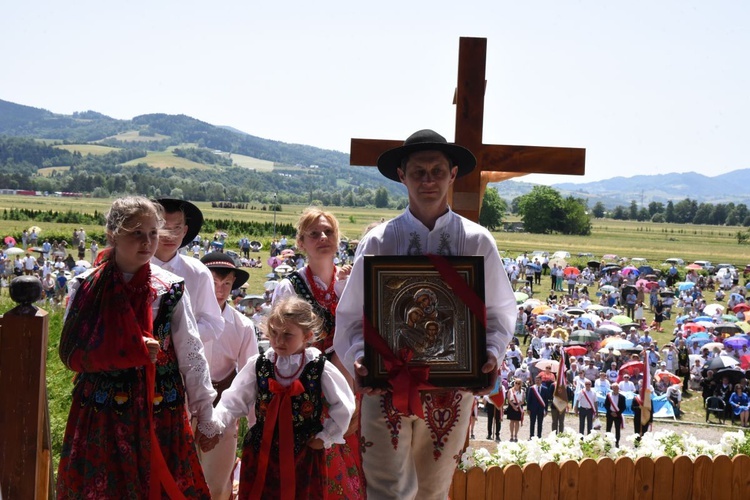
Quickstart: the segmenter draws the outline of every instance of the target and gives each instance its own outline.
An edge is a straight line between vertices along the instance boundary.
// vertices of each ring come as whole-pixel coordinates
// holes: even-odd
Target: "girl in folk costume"
[[[523,421],[524,411],[525,393],[521,379],[517,378],[508,390],[508,394],[506,398],[508,405],[506,410],[509,423],[510,433],[510,442],[517,442],[519,428]]]
[[[316,348],[307,346],[314,340],[322,322],[309,303],[298,297],[292,296],[277,302],[273,307],[264,326],[265,333],[270,341],[270,349],[253,358],[242,368],[229,389],[224,392],[216,409],[219,420],[227,424],[255,409],[256,422],[245,436],[241,462],[239,499],[282,498],[318,499],[326,497],[324,449],[335,443],[344,443],[343,434],[349,425],[354,409],[354,396],[345,378]],[[210,450],[216,440],[199,436],[199,442],[204,451]],[[323,418],[324,398],[327,405],[327,418]]]
[[[273,299],[274,303],[286,297],[297,295],[310,303],[314,311],[324,321],[320,337],[313,345],[325,354],[328,359],[335,365],[348,381],[350,388],[353,388],[353,381],[333,350],[333,338],[335,327],[335,315],[338,298],[343,290],[351,268],[348,264],[338,268],[334,262],[339,243],[339,224],[334,215],[311,206],[304,211],[297,223],[297,232],[296,241],[298,249],[308,255],[308,263],[282,280],[276,288]],[[356,411],[350,426],[345,433],[345,443],[326,448],[326,484],[328,498],[355,499],[364,495],[364,476],[362,470],[359,442],[358,421],[358,411]]]
[[[57,482],[57,498],[161,498],[163,493],[172,498],[210,498],[197,455],[185,406],[186,399],[202,433],[208,436],[218,436],[223,427],[213,416],[212,402],[216,395],[211,385],[208,368],[191,310],[182,297],[184,292],[182,279],[148,263],[156,249],[163,220],[161,208],[145,198],[130,197],[115,200],[106,218],[106,232],[110,247],[100,253],[96,267],[73,280],[59,350],[63,363],[76,373],[70,412],[60,459]]]

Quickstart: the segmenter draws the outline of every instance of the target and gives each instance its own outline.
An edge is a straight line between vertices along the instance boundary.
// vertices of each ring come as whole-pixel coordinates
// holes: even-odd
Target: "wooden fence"
[[[466,472],[456,470],[454,474],[450,495],[451,500],[503,499],[514,500],[531,499],[602,500],[683,500],[694,499],[717,500],[750,500],[750,456],[739,455],[732,458],[723,455],[712,459],[706,456],[700,456],[694,461],[684,455],[676,458],[661,457],[654,459],[642,457],[634,461],[630,458],[587,460],[581,462],[569,461],[562,463],[528,464],[522,468],[515,464],[504,468],[492,467],[483,472],[479,467]]]

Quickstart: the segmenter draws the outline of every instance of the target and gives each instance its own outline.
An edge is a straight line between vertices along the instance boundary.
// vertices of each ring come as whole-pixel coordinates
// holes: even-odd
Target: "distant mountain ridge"
[[[349,154],[306,145],[292,144],[253,136],[228,125],[216,126],[185,115],[171,115],[156,113],[137,116],[130,120],[118,120],[94,111],[77,112],[71,115],[57,114],[47,110],[0,100],[0,135],[58,140],[72,142],[90,142],[147,149],[160,141],[162,147],[184,143],[194,143],[206,148],[245,155],[289,166],[319,166],[322,174],[338,180],[345,178],[348,185],[374,187],[383,186],[393,194],[404,195],[405,191],[402,186],[382,178],[377,170],[349,166]],[[690,198],[698,202],[721,203],[729,202],[750,204],[750,191],[737,188],[750,185],[750,168],[711,177],[696,173],[623,176],[583,184],[559,183],[551,186],[565,196],[570,195],[586,199],[590,208],[600,200],[608,210],[618,205],[629,206],[632,200],[643,206],[653,201],[665,203],[670,200],[677,201]],[[497,188],[501,196],[509,201],[530,191],[536,184],[515,180],[490,185]],[[120,134],[136,131],[138,135],[125,144],[114,138]]]

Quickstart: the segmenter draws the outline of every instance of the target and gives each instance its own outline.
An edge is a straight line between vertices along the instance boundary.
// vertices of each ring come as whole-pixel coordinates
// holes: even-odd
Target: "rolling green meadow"
[[[543,250],[551,252],[560,250],[571,252],[570,263],[584,265],[591,257],[576,257],[578,253],[589,252],[599,259],[605,253],[629,258],[636,257],[646,258],[656,268],[665,258],[676,257],[684,259],[686,264],[699,259],[720,263],[732,263],[741,270],[750,262],[750,246],[738,244],[736,235],[739,228],[711,226],[658,224],[595,219],[591,236],[585,237],[528,234],[519,232],[493,232],[502,255],[513,258],[525,251]],[[69,407],[72,373],[65,369],[58,358],[57,351],[62,323],[62,310],[58,308],[51,310],[47,370],[48,387],[54,456],[58,456]],[[0,196],[0,214],[12,208],[33,210],[89,213],[105,213],[112,201],[107,199],[10,196]],[[326,207],[339,219],[342,237],[359,240],[365,227],[372,222],[391,218],[400,213],[394,210],[339,207]],[[209,203],[198,203],[206,219],[272,222],[275,214],[258,203],[250,203],[246,210],[212,208]],[[59,224],[34,221],[13,221],[0,219],[0,236],[14,235],[19,242],[22,230],[36,224],[42,229],[40,243],[46,237],[54,238],[69,237],[80,224]],[[264,268],[248,270],[251,276],[247,293],[251,294],[262,293],[264,281],[269,270],[265,262],[268,257],[268,245],[273,236],[269,234],[264,238],[259,238],[264,244],[264,249],[252,256],[262,256]],[[687,397],[683,403],[683,422],[702,422],[704,417],[699,395]],[[305,206],[284,204],[275,215],[277,224],[294,224]],[[664,333],[656,334],[655,339],[662,345],[671,340],[672,322],[664,322]],[[0,314],[15,306],[9,299],[7,289],[0,289]],[[103,228],[91,225],[82,225],[89,236],[104,242]],[[238,241],[243,235],[230,233],[226,249],[238,251]],[[540,295],[546,296],[549,281],[545,276]],[[650,320],[653,315],[648,311],[645,316]],[[707,299],[713,303],[712,293]]]

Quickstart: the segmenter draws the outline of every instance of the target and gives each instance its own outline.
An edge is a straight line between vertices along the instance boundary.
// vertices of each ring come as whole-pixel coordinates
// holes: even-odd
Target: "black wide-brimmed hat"
[[[386,177],[395,181],[400,182],[397,171],[401,166],[402,159],[414,152],[432,150],[440,151],[446,154],[452,161],[453,165],[458,166],[457,178],[469,173],[476,167],[476,157],[467,149],[453,143],[448,143],[444,137],[432,130],[425,129],[416,132],[406,139],[402,146],[389,150],[381,154],[377,162],[378,170]]]
[[[227,254],[220,252],[212,252],[205,255],[199,260],[210,269],[224,269],[234,271],[235,275],[235,280],[232,287],[233,290],[239,289],[249,278],[249,273],[246,271],[236,266],[232,258]]]
[[[183,247],[193,241],[200,231],[204,220],[203,215],[199,208],[190,202],[184,200],[168,198],[160,198],[155,201],[162,205],[167,213],[173,213],[177,211],[182,211],[185,218],[185,222],[188,227],[188,230],[182,241],[180,246]]]

